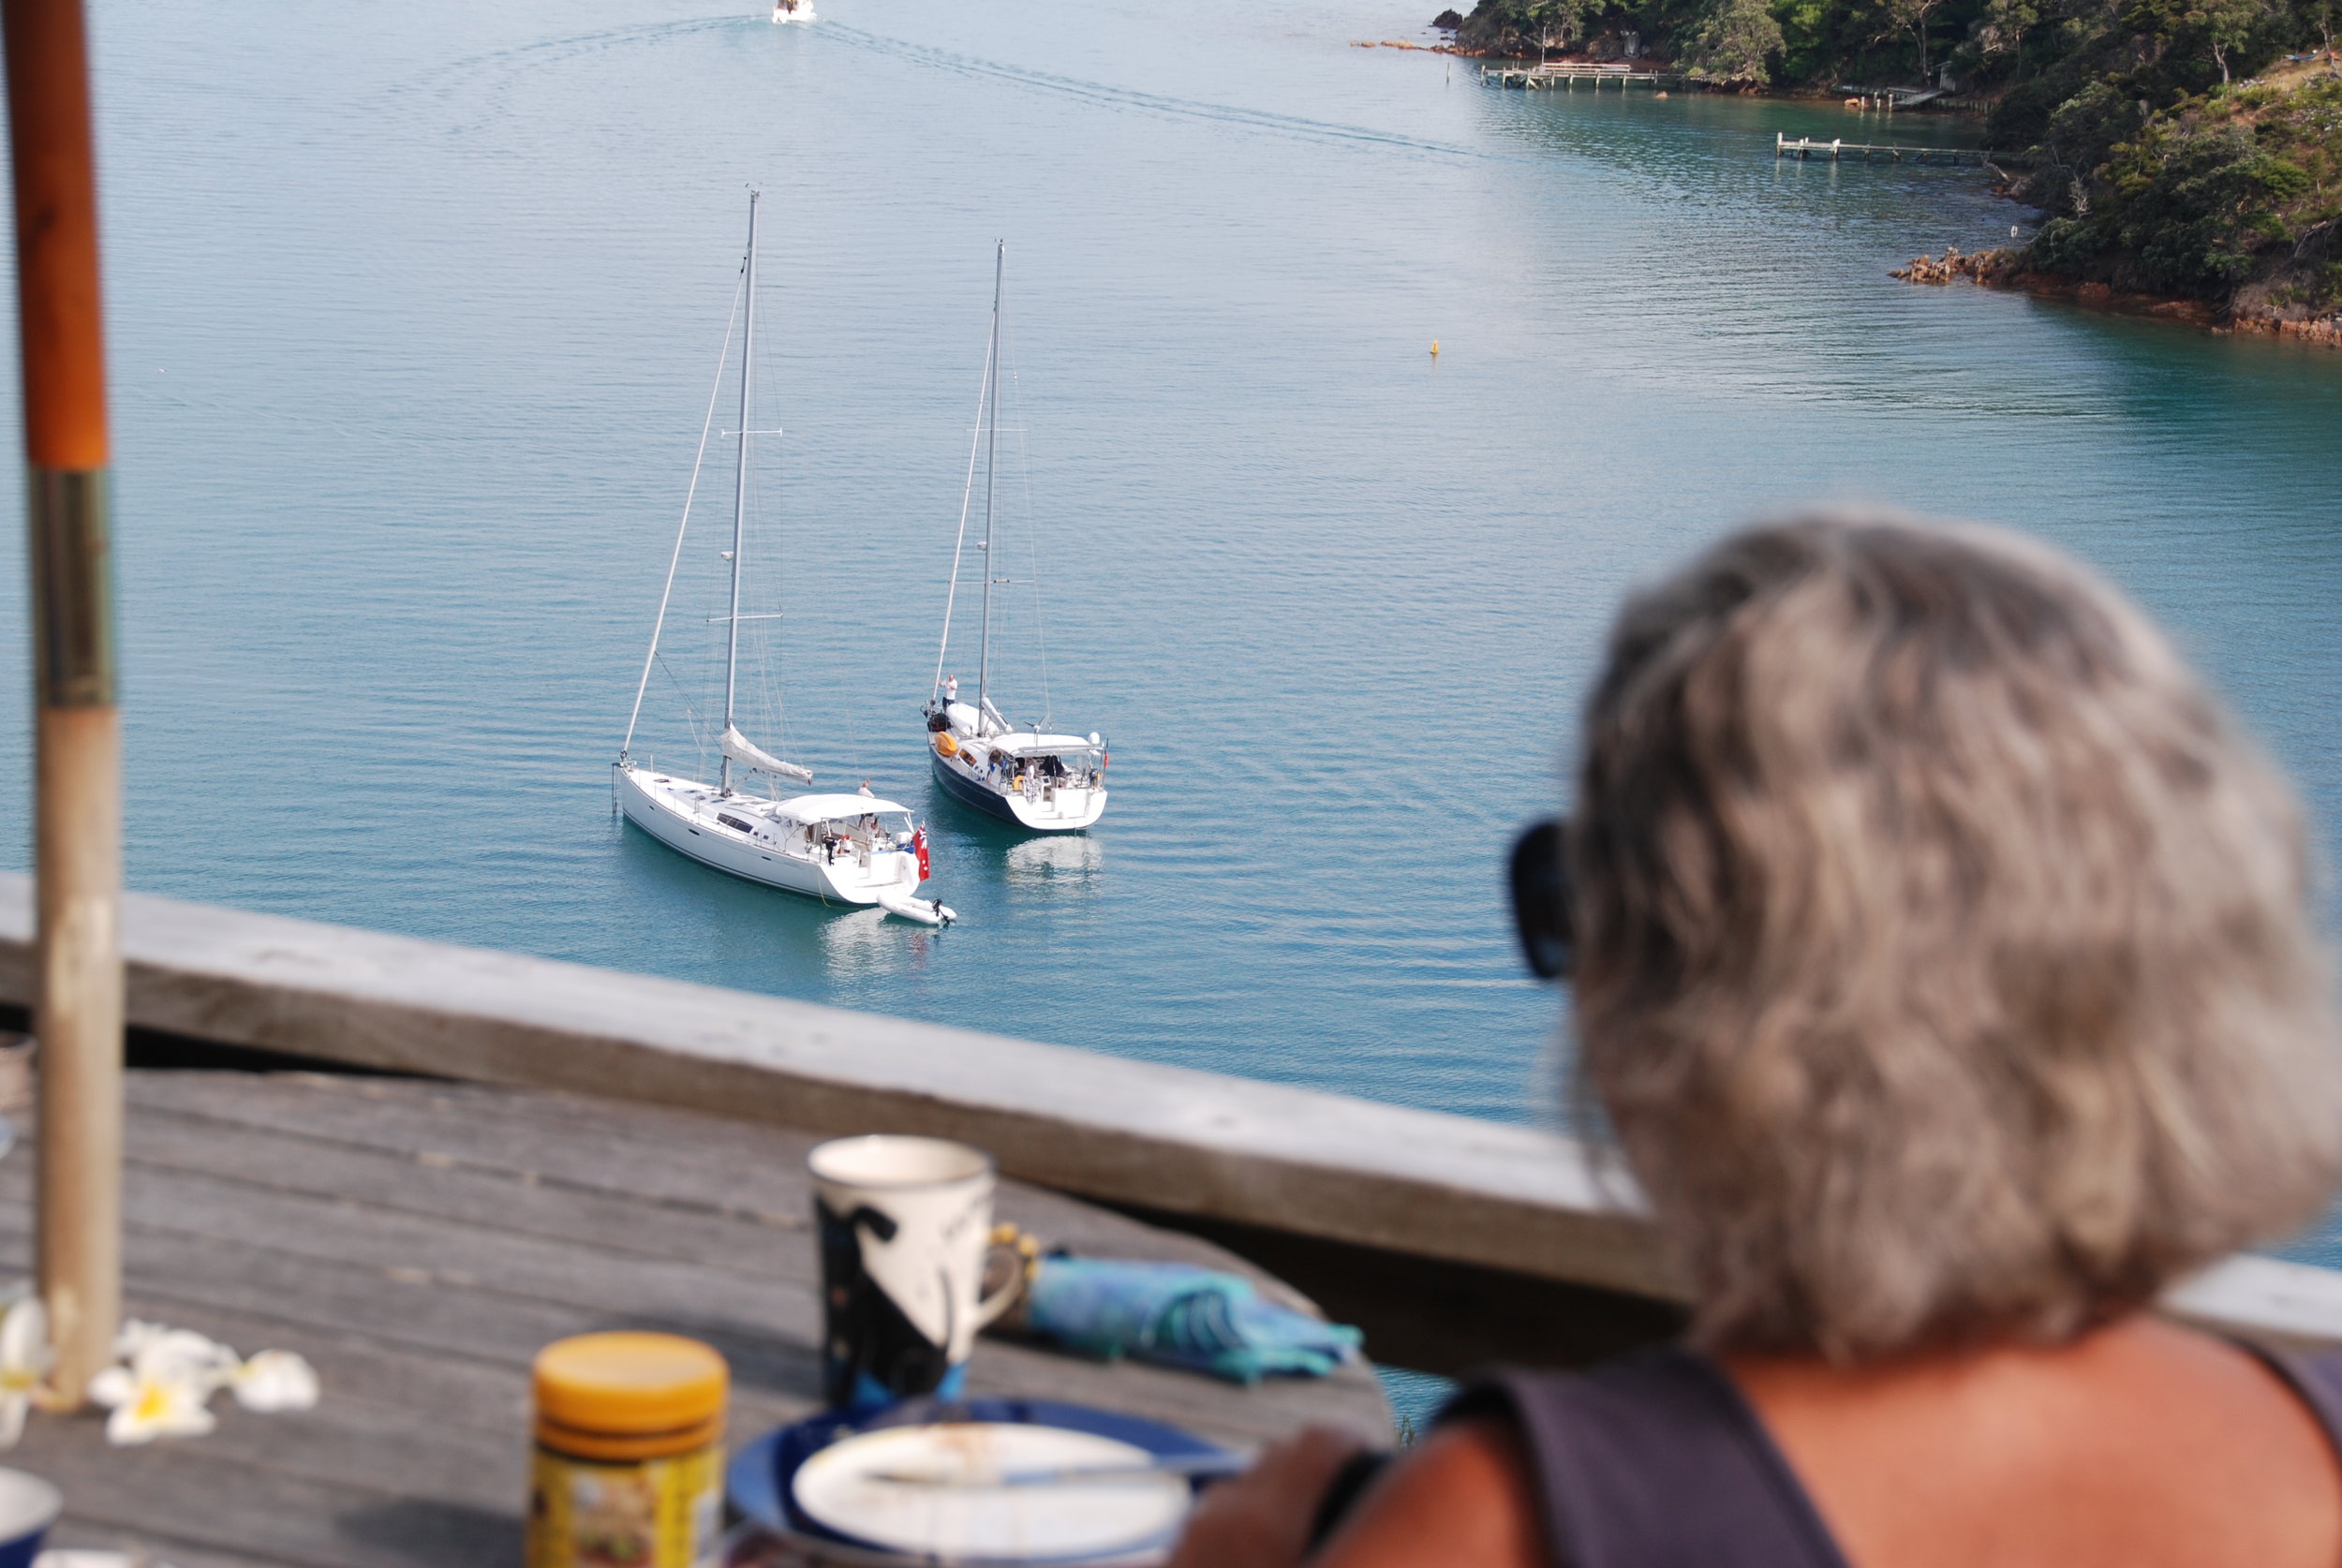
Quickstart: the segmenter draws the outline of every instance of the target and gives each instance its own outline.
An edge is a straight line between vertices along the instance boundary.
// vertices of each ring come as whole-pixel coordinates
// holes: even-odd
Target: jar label
[[[574,1458],[536,1447],[527,1531],[526,1568],[700,1568],[713,1561],[720,1534],[722,1451],[719,1445],[674,1457],[623,1463],[603,1463]]]

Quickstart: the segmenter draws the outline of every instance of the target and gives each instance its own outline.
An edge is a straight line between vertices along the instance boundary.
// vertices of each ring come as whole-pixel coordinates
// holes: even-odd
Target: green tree
[[[2183,14],[2183,20],[2200,31],[2217,67],[2222,83],[2231,82],[2230,53],[2246,48],[2271,19],[2269,7],[2261,0],[2201,0]]]
[[[1534,46],[1542,53],[1556,45],[1566,45],[1579,36],[1589,16],[1600,14],[1604,0],[1481,0],[1459,33],[1459,41],[1468,48],[1494,48],[1510,51]]]
[[[1944,0],[1887,0],[1880,14],[1887,27],[1879,36],[1883,38],[1904,32],[1910,32],[1917,41],[1920,84],[1925,87],[1929,73],[1928,37],[1928,20]]]
[[[1991,0],[1975,26],[1975,37],[1979,56],[1987,61],[2021,59],[2025,37],[2041,20],[2040,11],[2033,0]]]
[[[1770,84],[1772,79],[1771,61],[1784,49],[1783,29],[1763,0],[1716,0],[1701,13],[1687,58],[1693,73],[1717,81]]]

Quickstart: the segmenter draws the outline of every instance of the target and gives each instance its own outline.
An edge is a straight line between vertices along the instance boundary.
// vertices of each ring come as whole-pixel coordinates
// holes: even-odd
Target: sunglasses
[[[1568,977],[1574,962],[1573,893],[1565,857],[1566,821],[1556,817],[1533,824],[1518,838],[1509,859],[1508,879],[1512,910],[1524,958],[1537,978],[1555,982]]]

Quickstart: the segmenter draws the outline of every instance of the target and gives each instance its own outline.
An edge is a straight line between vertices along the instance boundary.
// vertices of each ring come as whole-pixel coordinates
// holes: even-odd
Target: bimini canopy
[[[872,814],[905,813],[907,808],[889,801],[858,794],[835,793],[805,795],[780,801],[765,808],[770,815],[801,824],[809,824]]]
[[[812,770],[778,759],[756,747],[734,728],[727,728],[721,738],[721,747],[725,756],[755,771],[773,777],[807,783],[812,782]]]
[[[1048,733],[1035,733],[1029,731],[987,736],[987,744],[997,750],[1012,756],[1052,754],[1063,757],[1075,757],[1101,749],[1087,736]]]

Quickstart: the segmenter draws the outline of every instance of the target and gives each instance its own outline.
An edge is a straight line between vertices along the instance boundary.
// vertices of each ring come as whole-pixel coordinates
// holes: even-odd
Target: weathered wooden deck
[[[182,1568],[470,1568],[518,1562],[528,1437],[527,1364],[547,1340],[609,1326],[666,1328],[715,1343],[733,1364],[734,1442],[817,1407],[819,1308],[803,1157],[817,1136],[699,1114],[559,1093],[408,1079],[203,1072],[131,1072],[126,1178],[127,1311],[215,1336],[241,1350],[292,1348],[317,1365],[326,1392],[313,1413],[256,1416],[219,1398],[220,1429],[206,1437],[139,1449],[110,1449],[97,1418],[36,1416],[8,1463],[52,1478],[69,1500],[59,1545],[142,1546]],[[1312,1419],[1386,1431],[1389,1413],[1370,1370],[1244,1389],[1160,1368],[1091,1364],[1016,1343],[985,1340],[971,1368],[971,1388],[1091,1401],[1164,1417],[1223,1440],[1253,1442]],[[1209,1245],[1017,1183],[1004,1183],[999,1211],[1041,1236],[1101,1254],[1202,1260],[1253,1272]],[[0,1161],[0,1249],[17,1272],[29,1266],[32,1161],[22,1149]]]

